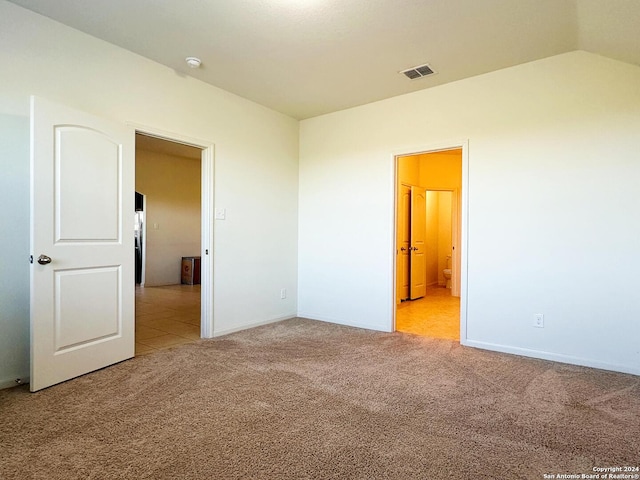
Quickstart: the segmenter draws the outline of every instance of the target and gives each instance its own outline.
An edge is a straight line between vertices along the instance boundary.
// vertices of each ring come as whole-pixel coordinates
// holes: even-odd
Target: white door
[[[31,367],[30,390],[35,391],[129,358],[134,357],[134,129],[37,98],[31,97]]]
[[[410,263],[410,299],[416,299],[425,296],[426,292],[426,260],[425,256],[426,250],[426,190],[420,187],[411,186],[411,211],[410,220],[411,224],[410,229],[411,240]]]
[[[397,272],[396,285],[397,294],[396,299],[398,303],[409,298],[410,266],[409,256],[410,250],[410,213],[411,191],[409,186],[405,185],[401,185],[398,199],[397,226],[397,251],[396,266]]]

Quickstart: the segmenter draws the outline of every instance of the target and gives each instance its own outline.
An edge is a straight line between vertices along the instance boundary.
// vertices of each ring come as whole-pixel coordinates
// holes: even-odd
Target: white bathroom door
[[[405,185],[400,185],[400,192],[398,200],[397,237],[396,241],[397,245],[396,270],[396,301],[398,303],[409,298],[410,276],[410,261],[409,257],[410,251],[410,211],[411,191],[409,186]]]
[[[426,189],[419,187],[411,186],[411,225],[410,229],[411,241],[410,264],[410,299],[417,299],[425,296],[426,292]]]
[[[32,96],[31,107],[31,366],[30,390],[35,391],[118,362],[134,356],[134,236],[133,232],[134,192],[134,131],[130,128]]]

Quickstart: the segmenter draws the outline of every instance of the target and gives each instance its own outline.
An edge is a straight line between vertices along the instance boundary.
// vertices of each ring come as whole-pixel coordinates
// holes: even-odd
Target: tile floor
[[[402,332],[437,338],[460,340],[460,298],[451,296],[451,290],[443,287],[434,286],[428,288],[425,297],[417,300],[403,302],[397,306],[396,323],[396,330]]]
[[[136,310],[135,355],[142,355],[178,345],[194,342],[200,338],[200,285],[172,285],[159,287],[144,287],[136,286]]]

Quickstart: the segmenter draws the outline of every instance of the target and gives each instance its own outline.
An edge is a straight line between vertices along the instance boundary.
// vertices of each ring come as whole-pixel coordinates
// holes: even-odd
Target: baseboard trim
[[[214,325],[213,338],[218,337],[241,331],[269,324],[291,319],[298,317],[295,313],[293,314],[276,317],[269,319],[251,323],[241,326],[228,329],[219,330],[215,329],[215,323]]]
[[[603,362],[585,358],[542,351],[485,342],[470,340],[461,341],[461,345],[487,350],[539,359],[548,360],[568,364],[600,369],[610,371],[635,375],[640,376],[640,368],[636,368],[625,365]]]
[[[388,325],[382,325],[378,326],[356,322],[347,322],[337,319],[302,311],[298,313],[298,317],[305,318],[311,320],[319,321],[341,325],[365,329],[385,332],[389,333],[392,331],[388,329]]]

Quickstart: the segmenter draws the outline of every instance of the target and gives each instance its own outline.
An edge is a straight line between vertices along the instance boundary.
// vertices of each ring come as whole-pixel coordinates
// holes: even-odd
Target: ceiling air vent
[[[428,64],[424,64],[424,65],[413,67],[406,70],[400,72],[410,79],[412,80],[424,77],[430,75],[434,74],[435,72]]]

